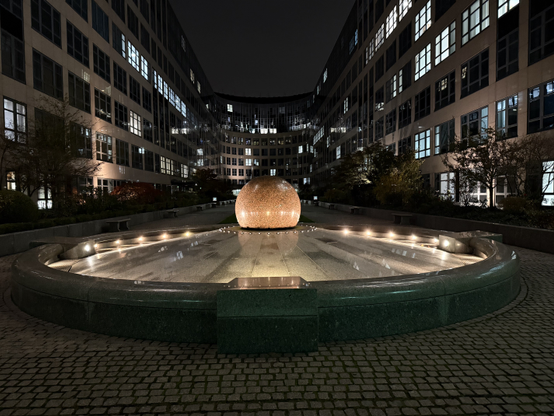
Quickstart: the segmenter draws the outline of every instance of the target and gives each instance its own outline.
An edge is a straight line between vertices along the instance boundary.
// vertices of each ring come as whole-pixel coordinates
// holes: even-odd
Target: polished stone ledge
[[[72,248],[64,240],[64,244],[47,244],[33,249],[21,255],[12,265],[12,297],[15,304],[25,312],[42,319],[62,325],[83,330],[117,336],[180,342],[217,343],[217,293],[227,289],[224,284],[151,282],[110,279],[72,274],[48,267],[49,263],[56,261]],[[314,282],[308,286],[317,292],[318,325],[319,341],[359,339],[410,332],[437,327],[481,316],[501,308],[513,300],[519,292],[519,258],[512,250],[498,242],[482,238],[471,238],[468,245],[485,260],[468,266],[435,272],[386,278]],[[183,229],[162,230],[105,234],[85,239],[75,239],[75,248],[92,239],[97,249],[112,245],[117,241],[130,241],[142,237],[155,239],[187,232]],[[377,233],[393,233],[408,236],[414,231],[410,227],[381,226],[372,228]],[[417,229],[419,235],[430,240],[438,239],[439,233],[432,230]],[[214,226],[187,230],[200,233],[218,228]],[[330,229],[343,229],[344,227],[324,227]]]

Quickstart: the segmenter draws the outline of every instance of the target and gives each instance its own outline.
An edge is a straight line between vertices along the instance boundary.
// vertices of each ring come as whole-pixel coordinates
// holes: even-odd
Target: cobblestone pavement
[[[502,310],[478,319],[443,328],[411,334],[350,342],[320,344],[319,352],[307,354],[219,355],[214,345],[180,344],[110,337],[65,328],[30,317],[16,309],[9,297],[9,266],[16,256],[0,257],[0,415],[145,414],[250,415],[254,416],[277,415],[460,415],[464,414],[503,415],[554,415],[554,255],[517,248],[522,258],[523,290],[517,299]]]

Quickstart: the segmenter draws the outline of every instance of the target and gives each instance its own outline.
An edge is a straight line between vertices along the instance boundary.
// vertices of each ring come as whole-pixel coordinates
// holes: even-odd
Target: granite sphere
[[[235,209],[236,216],[240,226],[244,228],[267,229],[289,228],[297,226],[301,211],[301,205],[300,200],[296,191],[288,182],[281,178],[272,176],[262,176],[254,179],[244,186],[237,197]]]

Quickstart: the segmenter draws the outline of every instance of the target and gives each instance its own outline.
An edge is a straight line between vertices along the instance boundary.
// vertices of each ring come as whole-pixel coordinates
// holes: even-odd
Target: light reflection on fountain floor
[[[226,283],[238,277],[300,276],[307,281],[337,280],[370,278],[429,272],[459,267],[481,261],[477,256],[455,255],[436,249],[422,246],[408,240],[401,241],[370,237],[361,232],[345,232],[308,227],[298,227],[292,230],[274,230],[270,232],[261,230],[242,230],[237,226],[149,244],[140,245],[102,253],[81,260],[52,263],[51,267],[79,274],[109,278],[149,281],[165,281],[199,283]]]

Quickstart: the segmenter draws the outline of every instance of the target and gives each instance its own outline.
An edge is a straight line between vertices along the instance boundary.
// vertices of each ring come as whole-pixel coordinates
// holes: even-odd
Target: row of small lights
[[[86,245],[85,245],[84,249],[86,252],[90,252],[91,248],[92,247],[88,244]],[[188,237],[192,235],[192,233],[188,231],[182,234],[183,237]],[[161,235],[161,239],[164,240],[168,239],[168,237],[169,237],[167,233],[165,233]],[[136,239],[142,244],[145,238],[144,236],[141,236]],[[115,241],[115,243],[118,247],[123,242],[119,239]],[[100,246],[97,242],[95,245],[94,243],[94,248],[96,249]],[[176,238],[178,237],[173,237]]]
[[[396,237],[396,234],[392,233],[394,232],[389,232],[388,235],[389,238],[392,239]],[[419,238],[415,235],[413,233],[410,237],[411,240],[415,241]],[[373,235],[371,231],[369,230],[368,230],[364,233],[368,236],[372,236]],[[348,229],[344,229],[343,232],[346,236],[347,235],[350,233],[350,230]],[[440,241],[436,238],[433,238],[433,243],[437,244]],[[448,246],[448,242],[445,242],[444,246]]]

